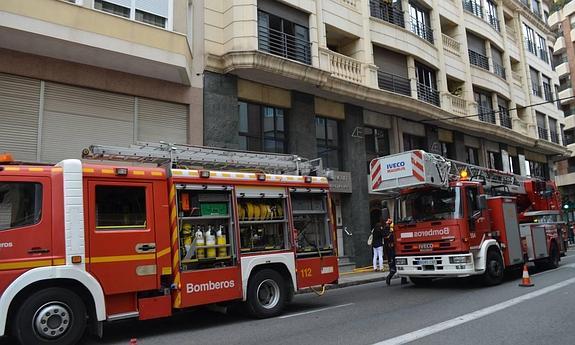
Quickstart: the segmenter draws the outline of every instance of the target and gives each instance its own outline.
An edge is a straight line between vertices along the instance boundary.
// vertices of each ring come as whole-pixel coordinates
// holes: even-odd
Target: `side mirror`
[[[482,210],[486,209],[487,207],[487,195],[483,194],[481,194],[477,199],[477,209]]]

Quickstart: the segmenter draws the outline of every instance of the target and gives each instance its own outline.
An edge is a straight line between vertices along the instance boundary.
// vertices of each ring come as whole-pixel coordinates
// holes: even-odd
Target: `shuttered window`
[[[188,106],[181,104],[172,103],[142,98],[138,98],[138,137],[138,141],[156,142],[163,141],[174,143],[186,143],[188,130]]]

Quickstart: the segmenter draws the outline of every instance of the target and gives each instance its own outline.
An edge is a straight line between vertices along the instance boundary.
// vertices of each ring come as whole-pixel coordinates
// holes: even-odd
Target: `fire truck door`
[[[156,250],[154,216],[154,203],[152,183],[88,181],[89,213],[89,269],[102,284],[105,294],[117,294],[156,289],[158,284],[157,279]]]

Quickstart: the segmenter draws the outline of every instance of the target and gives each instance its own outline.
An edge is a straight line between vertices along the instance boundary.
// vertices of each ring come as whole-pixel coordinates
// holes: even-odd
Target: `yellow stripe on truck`
[[[29,268],[33,268],[51,266],[52,264],[52,259],[47,259],[49,260],[42,260],[26,261],[14,262],[4,263],[0,263],[0,271],[5,270],[24,269]]]
[[[100,263],[121,262],[129,261],[150,260],[156,260],[156,254],[154,253],[152,254],[127,255],[117,256],[91,257],[88,259],[90,263]]]

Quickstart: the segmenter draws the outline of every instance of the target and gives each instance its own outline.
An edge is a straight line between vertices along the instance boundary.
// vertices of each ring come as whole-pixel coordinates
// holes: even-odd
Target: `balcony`
[[[378,84],[380,89],[381,89],[408,96],[411,96],[411,91],[410,80],[407,78],[399,76],[389,73],[381,71],[378,71]]]
[[[453,95],[449,93],[445,93],[447,94],[444,94],[445,99],[445,103],[449,105],[450,107],[451,112],[457,115],[464,116],[468,115],[467,104],[466,100],[460,97]]]
[[[410,23],[410,30],[417,35],[432,44],[434,43],[433,32],[433,30],[429,27],[423,23],[412,17]]]
[[[481,1],[471,0],[463,0],[463,6],[464,10],[478,17],[483,19],[484,18],[483,13],[483,6],[481,5]]]
[[[442,34],[443,47],[445,51],[455,55],[457,56],[461,56],[460,50],[461,52],[460,44],[458,41],[444,34]]]
[[[566,46],[565,37],[561,36],[559,36],[556,40],[553,49],[553,53],[556,54],[560,54],[566,51]]]
[[[489,71],[489,61],[487,57],[470,49],[468,51],[469,55],[470,63],[478,67],[486,70]]]
[[[419,83],[417,84],[418,98],[419,100],[435,105],[439,107],[440,105],[439,92],[436,90],[426,85]]]
[[[304,64],[311,65],[311,44],[310,42],[297,37],[271,28],[259,22],[258,27],[258,44],[259,50],[303,63]]]
[[[370,0],[370,13],[372,17],[378,18],[382,20],[400,27],[405,28],[404,12],[396,8],[390,4],[385,3],[381,3],[381,1],[375,0]]]
[[[555,69],[557,73],[560,78],[570,73],[569,65],[567,61],[557,61],[560,62],[555,68]]]
[[[495,74],[504,79],[506,79],[506,75],[505,68],[497,63],[493,62],[493,66],[494,74]]]
[[[363,73],[363,64],[359,61],[352,58],[324,48],[320,48],[320,65],[324,66],[323,62],[327,56],[328,66],[327,70],[335,77],[359,84],[362,84],[364,80]]]
[[[2,24],[0,24],[0,48],[106,69],[186,85],[190,85],[193,74],[191,70],[192,56],[186,35],[89,8],[62,1],[44,0],[37,0],[32,3],[19,1],[2,1]]]
[[[502,127],[506,127],[507,128],[512,129],[512,121],[508,110],[501,110],[501,107],[500,109],[499,116],[500,124]]]
[[[492,109],[488,107],[478,106],[477,107],[478,117],[480,121],[495,124],[496,122],[495,115]]]
[[[497,31],[500,32],[500,25],[499,21],[497,17],[492,15],[488,15],[488,21],[491,26]]]
[[[538,138],[540,139],[549,140],[548,137],[548,133],[547,128],[539,126],[537,126],[537,130]]]
[[[567,87],[562,90],[560,89],[558,96],[561,101],[562,104],[566,104],[571,102],[574,101],[570,98],[573,98],[574,95],[573,88],[569,86],[570,87]]]
[[[549,131],[550,137],[551,142],[558,144],[559,144],[559,136],[557,132],[552,130]]]

